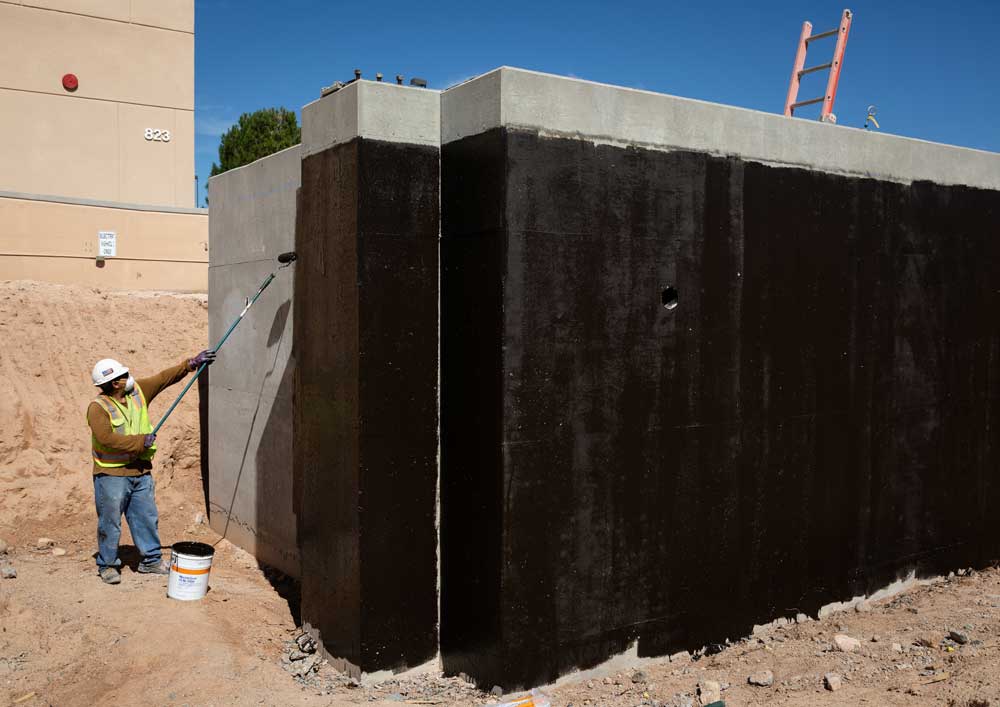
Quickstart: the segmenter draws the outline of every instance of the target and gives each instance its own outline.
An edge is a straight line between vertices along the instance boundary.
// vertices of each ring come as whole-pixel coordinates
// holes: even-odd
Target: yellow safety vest
[[[108,414],[114,433],[124,435],[148,434],[153,431],[148,415],[148,410],[145,398],[138,384],[135,384],[132,392],[126,396],[126,403],[125,407],[108,396],[100,395],[95,400]],[[93,458],[96,464],[106,468],[123,467],[136,460],[152,460],[156,451],[155,444],[137,455],[103,446],[92,433],[92,448]]]

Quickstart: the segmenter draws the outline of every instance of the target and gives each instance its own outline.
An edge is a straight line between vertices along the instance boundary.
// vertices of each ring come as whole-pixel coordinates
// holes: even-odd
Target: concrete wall
[[[1000,156],[509,69],[503,69],[442,94],[442,648],[445,670],[509,688],[545,683],[574,668],[591,666],[637,642],[639,655],[660,655],[748,634],[752,625],[873,591],[910,572],[933,574],[1000,558],[1000,524],[990,509],[999,502],[996,362],[1000,344],[1000,301],[992,284],[1000,275]],[[667,287],[680,294],[676,310],[662,306]]]
[[[293,478],[292,390],[295,367],[292,351],[293,294],[297,272],[294,266],[281,270],[225,344],[209,373],[207,460],[203,446],[203,466],[207,469],[211,527],[255,555],[262,561],[298,577],[300,566],[296,528],[296,485]],[[300,146],[296,146],[209,180],[211,245],[209,279],[209,340],[214,346],[267,275],[277,267],[276,256],[295,247],[296,195],[300,182]]]
[[[194,57],[193,0],[101,3],[65,0],[57,2],[12,3],[0,0],[0,153],[0,191],[6,191],[179,207],[194,207]],[[146,140],[145,128],[170,131],[170,141]],[[71,92],[62,87],[61,77],[70,72],[79,78],[79,88]]]
[[[909,573],[932,574],[1000,559],[1000,522],[990,510],[1000,502],[997,363],[1000,347],[1000,244],[1000,155],[505,68],[441,93],[367,82],[355,83],[304,108],[298,209],[282,189],[298,157],[285,154],[212,182],[212,208],[227,209],[226,244],[211,257],[223,292],[251,288],[285,244],[253,245],[295,219],[293,442],[277,451],[293,456],[291,514],[298,535],[273,539],[301,551],[302,619],[322,640],[326,654],[356,674],[413,666],[440,651],[445,671],[509,689],[544,683],[637,645],[640,656],[697,648],[748,633],[754,625],[876,590]],[[245,463],[218,465],[249,438],[258,455],[264,443],[213,408],[212,474],[238,500]],[[256,459],[253,532],[262,525],[261,484],[284,499],[289,472]],[[280,352],[281,335],[240,349],[232,365],[257,371]],[[239,241],[240,203],[270,225]],[[256,270],[239,286],[223,279],[244,259]],[[253,195],[270,195],[285,206],[249,206]],[[268,424],[285,431],[288,419],[271,409]],[[435,529],[436,481],[440,481],[440,534]]]
[[[304,108],[301,206],[296,248],[299,253],[295,306],[295,466],[302,479],[300,538],[302,557],[302,619],[318,634],[327,654],[355,674],[415,666],[437,654],[436,484],[437,480],[437,321],[439,162],[439,98],[434,91],[359,81]]]
[[[207,280],[209,228],[207,210],[186,209],[162,210],[158,208],[79,200],[70,202],[0,192],[0,280],[28,279],[105,288],[186,291],[206,291]],[[117,257],[97,260],[99,231],[114,231],[117,235]]]

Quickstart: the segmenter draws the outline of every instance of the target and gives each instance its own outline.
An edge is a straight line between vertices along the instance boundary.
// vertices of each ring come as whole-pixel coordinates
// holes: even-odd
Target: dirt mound
[[[122,361],[137,377],[152,374],[207,346],[207,296],[101,290],[28,281],[0,281],[0,388],[6,392],[0,398],[0,513],[6,523],[93,512],[90,439],[84,412],[96,393],[89,376],[94,364],[100,358],[113,357]],[[178,484],[195,487],[201,482],[197,391],[193,388],[162,430],[156,463],[158,491],[163,492]],[[176,386],[162,394],[150,407],[154,422],[181,389]]]

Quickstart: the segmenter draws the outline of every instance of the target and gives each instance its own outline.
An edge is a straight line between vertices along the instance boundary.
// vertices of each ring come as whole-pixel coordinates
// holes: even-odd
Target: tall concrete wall
[[[359,81],[304,108],[301,206],[297,236],[298,263],[295,308],[295,466],[301,477],[302,618],[317,632],[328,655],[356,674],[418,665],[437,654],[437,576],[436,547],[438,293],[439,97],[434,91]]]
[[[410,667],[440,652],[445,671],[509,689],[542,683],[637,645],[640,655],[657,655],[745,635],[753,625],[873,591],[912,571],[929,574],[1000,559],[998,455],[1000,322],[1000,156],[632,90],[504,68],[441,93],[359,81],[304,108],[302,151],[285,153],[212,181],[212,338],[238,307],[214,293],[250,293],[295,229],[293,398],[287,402],[290,363],[278,378],[265,368],[287,359],[286,289],[269,292],[252,315],[263,326],[212,369],[212,511],[228,496],[248,542],[262,536],[266,505],[282,529],[267,538],[277,565],[301,551],[302,618],[321,638],[327,655],[355,673]],[[241,494],[246,439],[254,461],[251,499]],[[270,404],[264,435],[252,422],[257,399]],[[248,396],[245,381],[263,381],[270,396]],[[440,532],[435,527],[436,482],[440,481]]]
[[[511,688],[547,682],[574,668],[593,665],[637,642],[640,656],[663,654],[747,634],[753,625],[876,590],[912,570],[929,574],[1000,559],[1000,522],[991,510],[1000,500],[998,423],[1000,340],[1000,241],[1000,156],[503,68],[442,94],[442,267],[441,648],[446,671]],[[670,287],[679,295],[676,310],[662,306]]]
[[[292,454],[293,447],[292,406],[295,367],[292,351],[293,293],[297,274],[294,266],[281,270],[221,349],[217,362],[208,370],[208,447],[202,463],[207,472],[211,527],[265,562],[295,576],[300,576]],[[296,197],[300,182],[300,146],[296,146],[209,180],[211,264],[209,272],[209,341],[215,345],[268,274],[277,267],[276,256],[295,247]]]

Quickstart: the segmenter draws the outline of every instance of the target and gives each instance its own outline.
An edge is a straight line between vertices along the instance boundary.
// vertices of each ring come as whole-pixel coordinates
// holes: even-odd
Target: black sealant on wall
[[[437,473],[437,362],[439,149],[358,138],[303,159],[296,248],[299,255],[295,295],[295,473],[301,484],[298,534],[302,560],[302,620],[317,630],[327,652],[356,672],[413,667],[437,654],[437,535],[435,525]]]
[[[998,451],[1000,384],[1000,193],[966,187],[893,183],[754,163],[690,152],[626,148],[496,128],[442,148],[441,648],[446,670],[510,689],[551,681],[564,672],[595,664],[637,642],[640,656],[662,654],[747,635],[753,625],[880,589],[913,569],[924,576],[1000,558]]]

